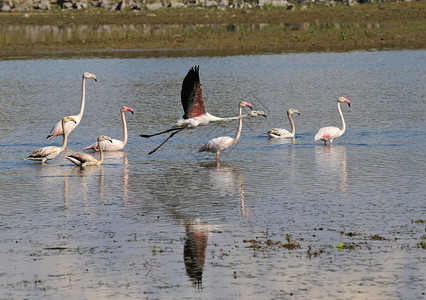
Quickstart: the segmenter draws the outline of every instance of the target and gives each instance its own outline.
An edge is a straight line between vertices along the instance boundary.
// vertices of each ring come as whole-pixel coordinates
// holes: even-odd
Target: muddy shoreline
[[[393,48],[424,48],[426,37],[424,29],[424,16],[426,1],[398,3],[365,4],[354,6],[339,6],[331,7],[317,6],[302,10],[289,11],[285,9],[230,9],[226,10],[208,9],[184,9],[178,10],[105,12],[94,8],[83,11],[63,11],[12,13],[0,13],[0,52],[1,56],[41,54],[48,52],[56,52],[61,55],[83,52],[113,52],[125,50],[148,52],[155,50],[187,50],[208,51],[213,50],[226,51],[230,50],[263,52],[284,51],[306,52],[311,51],[342,51],[358,49]],[[81,36],[80,31],[97,31],[102,26],[116,26],[124,28],[142,26],[145,30],[132,30],[121,35],[101,36],[95,33]],[[38,40],[33,37],[33,32],[48,31],[56,32],[65,29],[72,33],[64,40],[49,40],[45,38]],[[20,30],[24,33],[15,38],[9,36]]]

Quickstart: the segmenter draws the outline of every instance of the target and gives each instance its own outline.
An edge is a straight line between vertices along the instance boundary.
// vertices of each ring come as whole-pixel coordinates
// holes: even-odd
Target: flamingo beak
[[[110,139],[109,138],[110,143],[112,143],[114,142]]]
[[[350,108],[350,102],[347,102],[347,103]]]
[[[251,104],[250,103],[246,103],[246,106],[250,108],[252,110],[253,109]]]
[[[92,77],[95,81],[96,83],[97,81],[96,75],[92,75]]]
[[[132,113],[133,115],[134,113],[134,111],[132,109],[128,109],[128,111]]]

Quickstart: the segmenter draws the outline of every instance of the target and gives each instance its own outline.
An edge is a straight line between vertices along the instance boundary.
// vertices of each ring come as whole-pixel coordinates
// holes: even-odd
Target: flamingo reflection
[[[205,261],[207,243],[208,239],[209,227],[207,224],[204,224],[198,220],[193,221],[185,221],[185,227],[186,235],[183,254],[186,272],[190,278],[193,284],[197,288],[202,288],[202,278]]]
[[[325,176],[327,183],[330,187],[334,186],[338,186],[341,192],[346,192],[347,182],[346,152],[346,148],[343,146],[323,147],[315,146],[315,161],[321,174],[321,176]]]

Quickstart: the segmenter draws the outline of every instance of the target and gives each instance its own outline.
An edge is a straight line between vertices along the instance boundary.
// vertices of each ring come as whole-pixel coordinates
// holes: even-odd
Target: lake
[[[425,180],[426,114],[425,89],[426,50],[373,50],[369,51],[227,55],[162,55],[155,57],[143,55],[95,55],[63,58],[51,57],[0,60],[0,138],[0,261],[0,294],[2,299],[122,299],[126,298],[315,299],[419,299],[424,297],[426,276],[425,259]],[[182,81],[189,69],[200,64],[200,76],[207,109],[211,114],[223,117],[237,115],[239,100],[250,102],[255,110],[263,110],[268,116],[244,119],[242,135],[238,143],[221,154],[221,164],[216,164],[214,154],[197,152],[202,145],[214,137],[236,134],[237,122],[214,124],[182,131],[152,155],[147,154],[167,136],[145,139],[138,136],[170,128],[184,113],[179,100]],[[46,140],[49,131],[62,116],[78,114],[81,97],[81,76],[86,71],[96,74],[98,81],[87,79],[85,112],[80,125],[70,134],[67,150],[45,164],[24,160],[32,151],[44,146],[61,144],[61,136]],[[100,133],[122,140],[123,132],[119,109],[124,105],[133,108],[135,115],[127,114],[129,140],[124,151],[106,154],[103,166],[80,169],[64,158],[94,142]],[[341,125],[336,102],[339,95],[350,99],[352,105],[341,104],[348,130],[330,146],[311,141],[320,127]],[[270,140],[265,132],[276,127],[291,129],[285,112],[290,108],[299,109],[300,116],[294,115],[296,139]]]

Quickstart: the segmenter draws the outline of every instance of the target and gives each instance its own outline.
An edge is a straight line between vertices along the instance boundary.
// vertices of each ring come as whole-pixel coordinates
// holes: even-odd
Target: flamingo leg
[[[181,127],[183,128],[174,129],[177,131],[175,131],[171,134],[170,134],[168,138],[164,140],[161,144],[154,149],[147,154],[150,155],[157,151],[160,147],[164,144],[176,134],[180,132],[181,131],[187,127]]]
[[[173,131],[177,131],[181,129],[183,127],[179,127],[175,128],[171,128],[164,131],[149,135],[141,134],[140,135],[141,137],[148,138],[158,135],[159,135]]]
[[[219,163],[220,163],[219,159],[219,155],[221,154],[217,154],[216,157],[216,162]]]

